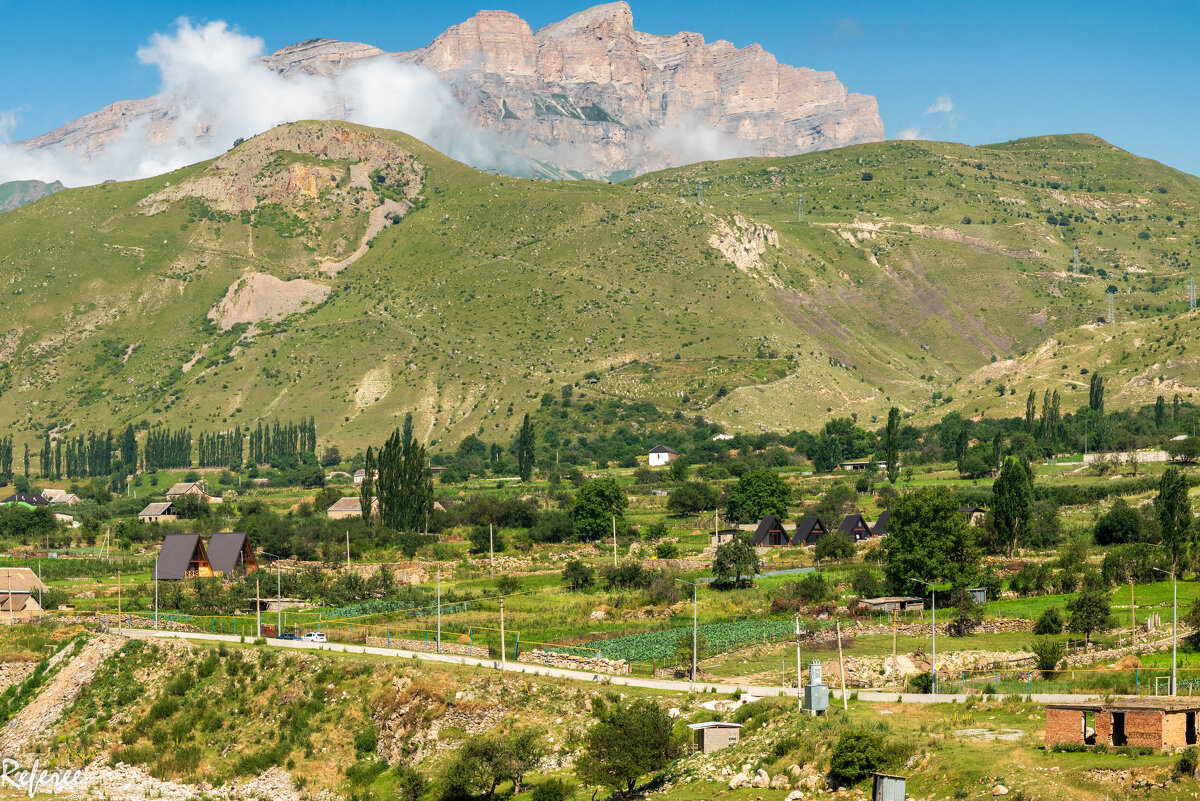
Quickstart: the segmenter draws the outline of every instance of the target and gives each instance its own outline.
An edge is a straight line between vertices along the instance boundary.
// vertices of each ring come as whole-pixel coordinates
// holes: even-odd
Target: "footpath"
[[[415,659],[452,665],[479,667],[509,672],[552,677],[615,686],[627,686],[699,694],[712,692],[726,694],[745,692],[758,696],[796,696],[796,686],[771,686],[684,681],[604,674],[505,660],[415,651],[383,647],[352,645],[335,643],[317,644],[303,641],[266,638],[266,644],[271,647],[353,654],[363,654],[404,659]],[[938,703],[961,702],[973,696],[963,693],[915,694],[851,689],[850,694],[856,693],[859,701],[887,703]],[[166,638],[239,643],[244,641],[236,635],[142,629],[123,629],[120,634],[139,639]],[[1032,700],[1041,703],[1067,703],[1100,696],[1094,694],[1032,694]],[[830,688],[830,704],[841,703],[842,690]]]

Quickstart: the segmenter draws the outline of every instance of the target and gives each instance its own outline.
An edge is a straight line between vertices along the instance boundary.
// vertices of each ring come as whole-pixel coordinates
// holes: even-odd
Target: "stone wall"
[[[0,662],[0,693],[11,686],[20,684],[32,673],[38,662],[33,660],[23,661]]]
[[[368,646],[389,648],[419,652],[434,652],[438,650],[436,642],[432,640],[428,642],[421,640],[413,640],[394,637],[390,638],[383,637],[367,636],[364,643]],[[489,657],[489,649],[485,646],[477,646],[443,640],[440,649],[441,653],[475,657],[485,659]]]
[[[536,664],[551,667],[616,675],[622,675],[630,673],[630,665],[624,660],[611,660],[603,658],[590,657],[553,651],[539,650],[528,650],[520,653],[517,660],[524,663]]]

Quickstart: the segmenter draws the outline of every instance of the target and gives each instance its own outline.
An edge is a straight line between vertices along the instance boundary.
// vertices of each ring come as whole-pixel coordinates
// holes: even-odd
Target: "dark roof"
[[[678,452],[667,446],[662,445],[658,445],[651,449],[648,453],[661,453],[674,454],[678,455]]]
[[[144,516],[157,516],[173,514],[173,502],[157,502],[148,504],[139,514],[139,517]]]
[[[5,498],[1,503],[5,504],[12,503],[24,503],[33,506],[42,506],[49,505],[50,501],[40,494],[17,493]]]
[[[883,510],[872,528],[872,535],[876,537],[885,536],[888,532],[888,523],[890,515],[889,510]]]
[[[769,515],[761,519],[755,531],[753,541],[754,546],[760,545],[764,542],[771,531],[778,531],[783,532],[784,540],[791,544],[787,534],[783,529],[783,523],[779,518],[773,515]]]
[[[207,562],[207,557],[199,534],[170,534],[165,537],[155,569],[155,575],[160,579],[183,579],[187,576],[188,568],[194,556]]]
[[[208,558],[213,570],[228,575],[232,574],[248,545],[248,535],[243,532],[223,532],[215,534],[210,538],[207,549]],[[251,551],[251,560],[253,555]]]
[[[861,514],[851,514],[844,517],[839,527],[839,532],[851,537],[855,537],[855,530],[865,531],[866,536],[871,536],[871,529],[870,525]]]
[[[987,511],[983,508],[974,506],[961,506],[958,511],[963,514],[970,515],[977,513],[983,513]]]
[[[792,541],[794,545],[803,545],[808,544],[810,538],[815,541],[816,537],[826,534],[827,532],[820,520],[818,516],[812,515],[805,517],[799,521]]]

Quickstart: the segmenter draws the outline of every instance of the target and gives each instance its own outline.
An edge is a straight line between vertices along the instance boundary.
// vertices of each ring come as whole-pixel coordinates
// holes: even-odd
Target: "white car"
[[[304,641],[315,643],[327,643],[327,638],[325,634],[321,632],[308,632],[301,639]]]

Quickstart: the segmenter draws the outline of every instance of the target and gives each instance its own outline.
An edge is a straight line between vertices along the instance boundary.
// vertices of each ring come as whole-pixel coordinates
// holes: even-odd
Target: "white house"
[[[680,458],[681,454],[667,446],[659,445],[649,451],[649,466],[659,466],[667,464],[671,461]]]

